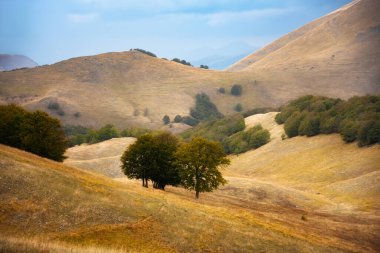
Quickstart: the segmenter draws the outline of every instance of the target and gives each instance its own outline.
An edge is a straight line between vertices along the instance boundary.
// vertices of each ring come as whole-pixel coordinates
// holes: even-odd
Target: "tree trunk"
[[[195,185],[196,197],[198,200],[199,196],[200,187],[199,184],[199,171],[197,167],[196,169],[196,178],[195,178],[196,180]]]

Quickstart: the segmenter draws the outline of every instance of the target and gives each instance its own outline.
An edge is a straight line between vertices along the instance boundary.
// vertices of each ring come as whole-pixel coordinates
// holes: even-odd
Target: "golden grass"
[[[339,222],[332,217],[309,212],[307,224],[301,220],[302,210],[246,201],[220,193],[201,195],[201,200],[194,200],[193,194],[182,189],[170,188],[165,192],[141,187],[139,182],[125,179],[120,183],[102,176],[75,169],[5,146],[0,146],[1,213],[0,220],[0,235],[4,238],[15,238],[20,241],[37,239],[53,249],[55,245],[77,249],[79,253],[83,249],[108,249],[116,251],[136,252],[232,252],[236,251],[255,252],[309,252],[374,251],[376,245],[368,239],[360,243],[352,238],[350,230],[361,228],[367,238],[373,238],[375,232],[367,229],[367,221],[361,217],[353,223],[346,217],[340,217]],[[20,247],[36,247],[6,239],[1,246],[16,251]],[[331,227],[322,233],[319,223]],[[361,233],[356,234],[357,238],[362,240]]]

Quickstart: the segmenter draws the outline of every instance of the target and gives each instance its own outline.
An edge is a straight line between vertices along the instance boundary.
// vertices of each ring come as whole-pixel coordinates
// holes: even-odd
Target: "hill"
[[[0,71],[8,71],[16,69],[25,68],[32,68],[38,66],[38,64],[31,59],[25,56],[21,55],[16,55],[0,54]]]
[[[288,208],[251,203],[237,205],[236,199],[204,193],[201,201],[194,200],[185,190],[171,189],[167,192],[143,188],[139,182],[130,181],[119,183],[108,178],[76,169],[15,149],[0,145],[0,184],[1,202],[0,249],[4,252],[44,252],[48,251],[95,252],[230,252],[244,251],[287,252],[303,251],[324,252],[375,251],[377,246],[374,231],[378,229],[377,220],[358,216],[354,218],[347,216],[331,216],[327,214],[309,213],[308,223],[300,218],[305,212],[300,209]]]
[[[354,95],[379,93],[380,81],[380,64],[378,60],[380,53],[380,17],[376,11],[380,9],[380,2],[375,0],[357,0],[284,36],[227,68],[228,71],[249,72],[256,73],[259,85],[261,80],[271,82],[271,89],[265,89],[265,94],[269,97],[276,97],[282,100],[288,100],[303,94],[312,87],[316,90],[310,94],[321,95],[328,94],[333,97],[347,98]]]
[[[68,158],[63,162],[67,165],[84,169],[94,171],[107,176],[112,177],[123,177],[124,175],[121,169],[121,164],[120,159],[121,155],[126,149],[129,145],[133,143],[136,139],[131,137],[126,137],[124,138],[116,138],[98,143],[90,145],[84,144],[67,149],[65,154]]]
[[[18,103],[31,110],[42,109],[57,117],[66,124],[82,125],[92,127],[99,127],[109,123],[115,124],[119,129],[129,126],[139,126],[157,129],[162,127],[162,117],[168,114],[172,120],[177,115],[188,115],[190,109],[194,104],[194,98],[197,93],[206,92],[224,115],[233,113],[236,104],[240,103],[244,110],[256,107],[277,107],[290,100],[306,94],[323,95],[331,97],[347,98],[351,96],[380,93],[379,61],[380,21],[376,11],[380,8],[378,0],[358,0],[287,35],[233,65],[226,71],[217,71],[194,68],[134,51],[104,54],[74,58],[46,66],[9,72],[0,72],[0,103]],[[232,84],[242,84],[243,92],[241,96],[233,96],[229,94]],[[61,110],[54,111],[48,109],[49,103],[58,103]],[[227,94],[221,94],[216,90],[220,87],[225,88]],[[173,125],[173,131],[179,131],[183,128],[176,130],[177,125]]]

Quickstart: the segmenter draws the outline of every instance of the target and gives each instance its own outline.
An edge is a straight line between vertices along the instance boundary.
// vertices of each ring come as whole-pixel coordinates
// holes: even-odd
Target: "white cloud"
[[[99,15],[96,13],[81,14],[77,14],[71,13],[66,15],[67,20],[74,23],[88,23],[93,21],[97,19]]]

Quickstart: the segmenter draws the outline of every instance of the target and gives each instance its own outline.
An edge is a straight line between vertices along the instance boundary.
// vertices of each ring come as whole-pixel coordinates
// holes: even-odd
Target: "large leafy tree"
[[[143,186],[148,187],[148,180],[152,181],[154,187],[164,190],[166,185],[178,185],[180,182],[180,178],[178,173],[177,164],[175,160],[175,154],[178,144],[178,139],[169,133],[164,132],[154,135],[150,134],[146,134],[138,138],[136,142],[130,146],[124,153],[121,158],[123,171],[128,178],[141,179]]]
[[[223,165],[228,165],[230,161],[226,157],[223,148],[220,143],[206,140],[206,139],[197,137],[199,138],[194,138],[188,143],[183,145],[178,149],[177,154],[178,163],[180,167],[181,184],[186,188],[191,190],[195,190],[196,194],[196,198],[199,198],[199,192],[210,192],[222,185],[224,185],[226,182],[218,168]]]
[[[51,117],[45,112],[38,111],[31,113],[16,105],[4,105],[0,107],[0,143],[19,148],[56,161],[61,161],[65,158],[64,155],[67,145],[67,141],[63,129],[59,120]]]

